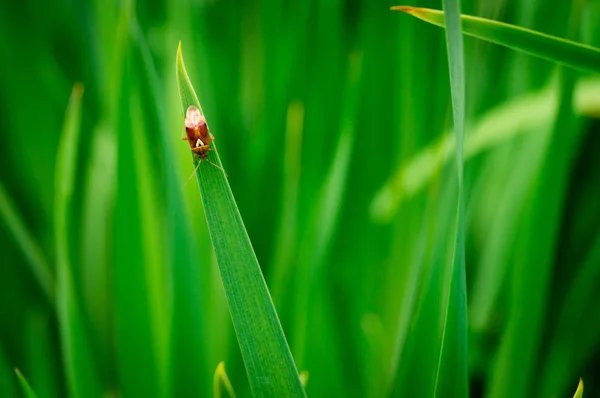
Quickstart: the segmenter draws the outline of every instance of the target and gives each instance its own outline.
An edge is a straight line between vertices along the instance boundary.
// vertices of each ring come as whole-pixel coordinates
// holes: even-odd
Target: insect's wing
[[[203,117],[199,109],[192,105],[190,106],[189,106],[186,112],[186,121],[185,119],[186,128],[193,128],[195,127],[202,122]]]

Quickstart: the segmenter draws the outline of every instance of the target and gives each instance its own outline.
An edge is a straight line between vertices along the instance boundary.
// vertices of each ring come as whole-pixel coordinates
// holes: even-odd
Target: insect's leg
[[[224,173],[227,178],[228,176],[224,169],[208,159],[207,157],[205,160],[214,166],[219,169]]]
[[[192,173],[186,182],[186,186],[187,185],[197,171],[203,159],[201,157],[197,165]]]

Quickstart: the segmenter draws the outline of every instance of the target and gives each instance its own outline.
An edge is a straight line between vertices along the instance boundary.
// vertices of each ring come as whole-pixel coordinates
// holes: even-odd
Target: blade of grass
[[[583,380],[580,378],[578,385],[578,386],[574,395],[573,398],[581,398],[583,397],[584,387]]]
[[[213,382],[214,398],[221,398],[223,395],[222,390],[222,386],[227,394],[228,398],[235,398],[235,392],[227,374],[225,369],[224,362],[220,362],[217,367],[214,375]]]
[[[15,372],[17,376],[23,395],[27,398],[37,398],[37,395],[31,387],[25,378],[19,370],[20,369],[15,369]]]
[[[27,359],[26,360],[28,378],[44,398],[60,397],[64,395],[64,391],[61,391],[61,387],[60,378],[62,374],[62,370],[59,359],[59,347],[56,346],[54,336],[55,327],[54,322],[54,318],[49,311],[33,308],[27,316],[26,328],[23,337],[23,341],[26,348]]]
[[[325,266],[326,255],[338,224],[347,184],[356,131],[355,117],[357,113],[362,67],[362,54],[355,54],[348,59],[350,64],[348,72],[347,85],[345,90],[341,130],[334,157],[322,186],[313,207],[307,234],[303,237],[297,261],[294,287],[296,294],[294,305],[295,321],[293,339],[293,351],[301,368],[305,368],[306,347],[311,335],[308,325],[309,316],[312,312],[312,307],[314,287],[318,286]]]
[[[36,281],[44,294],[50,303],[54,303],[54,278],[44,254],[36,239],[26,225],[20,214],[0,181],[0,218],[3,220],[10,235],[22,253]]]
[[[301,397],[305,396],[297,371],[263,276],[234,198],[223,170],[207,162],[198,166],[198,160],[192,156],[207,222],[226,294],[232,319],[251,386],[254,396],[278,396]],[[202,110],[184,65],[180,43],[177,53],[177,77],[183,113],[191,104]],[[214,142],[207,158],[220,167],[222,167]]]
[[[108,348],[113,345],[112,317],[114,306],[112,294],[111,271],[112,216],[115,202],[117,155],[116,136],[104,123],[93,130],[89,159],[84,186],[81,223],[81,267],[80,284],[86,312],[89,316],[91,331],[91,336],[96,342],[96,351],[99,367],[104,375],[109,379],[114,379],[113,351]]]
[[[86,330],[74,283],[70,256],[71,251],[70,244],[72,226],[70,214],[72,203],[77,163],[77,148],[80,134],[81,100],[84,88],[80,85],[75,85],[68,105],[58,150],[55,177],[55,194],[54,225],[56,252],[57,276],[57,308],[62,350],[69,395],[73,397],[93,397],[101,395],[101,388]]]
[[[218,346],[213,338],[209,341],[206,335],[209,328],[206,323],[214,303],[210,296],[211,264],[206,260],[206,266],[199,270],[196,266],[197,257],[195,255],[198,248],[193,246],[186,238],[190,233],[190,218],[182,197],[183,185],[176,172],[177,164],[172,147],[180,142],[173,140],[173,130],[168,128],[164,108],[164,93],[148,45],[140,28],[136,23],[134,29],[139,55],[139,69],[146,88],[143,97],[146,106],[148,123],[152,128],[148,129],[149,141],[158,142],[162,157],[160,172],[163,176],[164,188],[165,235],[164,242],[167,262],[173,265],[169,270],[172,274],[172,290],[173,294],[170,339],[170,376],[168,391],[173,391],[173,396],[203,396],[210,392],[209,374],[213,367],[208,366],[214,362],[211,350]]]
[[[113,281],[118,371],[122,396],[141,396],[166,395],[166,361],[160,362],[166,355],[165,339],[169,316],[166,309],[165,264],[163,260],[163,246],[158,234],[162,231],[161,216],[157,214],[154,165],[147,150],[134,139],[146,142],[147,130],[143,113],[140,107],[140,93],[136,90],[138,71],[132,68],[132,62],[128,59],[125,63],[126,67],[123,74],[122,89],[129,96],[121,96],[118,108],[118,121],[114,131],[119,131],[118,144],[117,181],[114,230]]]
[[[470,134],[465,137],[465,160],[470,159],[481,153],[504,143],[523,133],[538,130],[546,124],[556,106],[558,99],[556,83],[554,79],[548,87],[538,92],[514,99],[489,110],[469,127]],[[455,138],[449,134],[444,134],[439,140],[425,148],[406,162],[402,164],[393,176],[378,192],[371,203],[370,212],[373,219],[385,223],[393,218],[403,200],[409,199],[421,191],[443,165],[450,159],[456,148]],[[577,113],[583,115],[591,115],[600,114],[600,98],[597,94],[600,89],[600,79],[587,79],[580,81],[577,87],[573,104]]]
[[[465,115],[465,89],[463,52],[459,0],[444,0],[443,4],[447,25],[446,34],[453,114],[456,143],[457,183],[458,202],[456,220],[456,237],[451,271],[445,275],[441,310],[445,313],[441,348],[439,357],[434,395],[444,397],[468,397],[467,311],[464,228],[465,206],[463,179],[463,150]]]
[[[456,219],[457,207],[455,201],[442,200],[438,198],[457,197],[456,169],[448,166],[440,172],[439,185],[432,184],[428,193],[427,213],[423,221],[424,234],[426,242],[422,258],[415,258],[421,262],[412,265],[421,265],[420,275],[414,276],[419,284],[420,289],[408,332],[400,352],[395,353],[397,363],[393,365],[396,370],[391,386],[391,397],[431,397],[435,396],[436,379],[438,372],[438,364],[442,347],[442,339],[445,322],[445,310],[444,305],[448,305],[448,280],[451,276],[456,238]]]
[[[590,46],[541,33],[520,27],[482,18],[465,15],[461,15],[463,33],[481,39],[505,46],[509,48],[571,67],[583,71],[594,73],[600,73],[600,49]],[[443,11],[407,6],[395,6],[390,9],[407,13],[432,24],[442,27],[447,27]]]
[[[567,71],[563,71],[560,98],[550,141],[545,149],[544,159],[537,173],[534,185],[528,201],[528,208],[523,217],[512,270],[509,320],[504,332],[494,368],[490,375],[488,394],[492,397],[527,397],[530,393],[540,347],[540,334],[544,325],[556,239],[562,212],[567,182],[573,157],[582,134],[572,110],[572,98],[575,78]]]
[[[551,129],[552,123],[549,119],[545,124],[541,124],[536,128],[537,132],[528,132],[525,140],[520,140],[504,147],[502,151],[514,151],[511,155],[512,173],[502,188],[503,196],[493,203],[488,196],[480,200],[493,206],[493,213],[484,219],[486,235],[484,239],[475,277],[471,280],[473,288],[470,294],[469,320],[472,331],[482,333],[495,323],[497,315],[496,311],[501,293],[514,255],[514,249],[521,220],[526,207],[528,188],[534,179],[540,163],[543,159],[543,144],[546,140],[547,132]],[[490,173],[483,174],[478,178],[482,190],[489,189],[489,181],[497,181],[499,178],[487,178]],[[472,208],[477,207],[477,193],[474,188],[471,203]],[[489,166],[499,168],[505,165],[503,158],[499,164]],[[498,173],[500,170],[492,170],[491,173]],[[518,174],[513,172],[519,170]]]
[[[301,102],[295,101],[289,104],[287,116],[284,157],[284,171],[285,179],[282,194],[282,208],[280,212],[280,223],[278,227],[277,240],[273,257],[273,263],[269,280],[273,299],[279,308],[284,288],[289,280],[297,249],[296,242],[298,203],[298,196],[301,168],[301,157],[304,111],[304,107]]]
[[[4,348],[0,341],[0,390],[4,396],[11,397],[16,397],[18,388],[16,384],[15,378],[13,372],[13,368],[9,364],[9,360],[6,355]]]

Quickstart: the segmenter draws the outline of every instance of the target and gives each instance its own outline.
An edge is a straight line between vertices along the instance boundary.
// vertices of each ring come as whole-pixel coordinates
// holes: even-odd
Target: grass
[[[7,397],[20,396],[25,384],[40,397],[139,396],[251,396],[284,391],[311,396],[573,396],[581,377],[587,396],[598,396],[600,268],[600,169],[596,154],[600,109],[596,59],[600,5],[588,2],[549,7],[543,2],[418,1],[409,10],[446,9],[449,26],[446,31],[373,2],[280,2],[245,3],[172,1],[103,3],[96,0],[62,8],[31,0],[21,7],[7,2],[0,7],[0,100],[0,252],[4,261],[0,273],[0,392]],[[210,158],[227,172],[203,162],[198,169],[198,184],[186,182],[194,168],[187,142],[181,142],[184,106],[201,105],[215,139]],[[180,40],[196,97],[185,81],[182,101],[174,55]],[[502,46],[458,33],[459,9],[463,28],[514,40]],[[426,11],[440,22],[441,12]],[[28,380],[14,375],[17,367]]]
[[[300,397],[305,396],[296,367],[282,329],[269,292],[232,193],[215,144],[211,142],[211,149],[203,165],[200,158],[192,153],[193,162],[212,243],[215,252],[233,323],[252,390],[253,396],[279,396]],[[177,78],[182,107],[182,111],[193,105],[202,110],[185,68],[180,42],[177,52]]]

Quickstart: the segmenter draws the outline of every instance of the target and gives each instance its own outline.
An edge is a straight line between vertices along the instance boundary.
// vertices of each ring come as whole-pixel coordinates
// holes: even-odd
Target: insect
[[[200,161],[196,167],[195,172],[203,160],[205,160],[223,171],[221,167],[211,161],[207,157],[208,151],[211,150],[210,144],[214,139],[208,129],[205,117],[196,106],[191,105],[187,108],[185,122],[186,136],[181,139],[188,141],[188,142],[193,153],[199,157]]]

